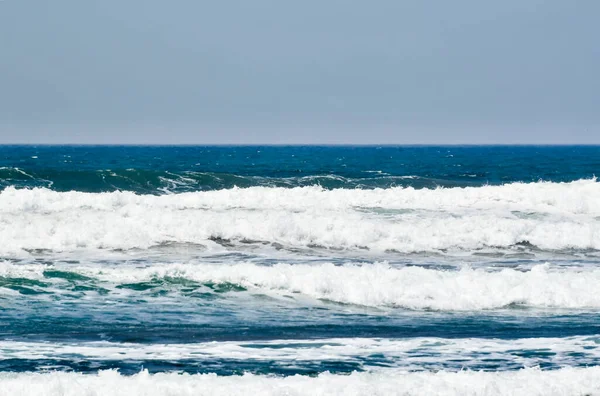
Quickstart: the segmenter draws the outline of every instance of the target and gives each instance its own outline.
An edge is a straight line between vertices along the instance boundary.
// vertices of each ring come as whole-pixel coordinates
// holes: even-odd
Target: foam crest
[[[448,396],[525,394],[533,396],[574,395],[591,395],[600,393],[600,367],[586,368],[567,368],[551,371],[542,371],[538,369],[528,369],[510,372],[463,372],[411,373],[393,370],[345,375],[322,374],[317,377],[296,376],[286,377],[261,376],[248,374],[241,376],[217,376],[213,374],[190,375],[172,373],[150,375],[145,371],[133,376],[123,376],[115,371],[102,371],[96,375],[57,372],[44,374],[25,373],[21,374],[5,373],[0,374],[0,394],[16,396],[126,396],[142,395],[149,396],[176,395],[180,396],[221,395],[357,395],[426,395],[443,394]]]
[[[600,295],[596,292],[600,279],[600,270],[586,269],[555,269],[547,265],[538,265],[527,271],[508,269],[497,271],[464,267],[457,271],[427,269],[419,267],[395,267],[385,263],[355,265],[313,264],[279,264],[266,266],[249,263],[225,264],[154,264],[147,266],[122,265],[112,266],[67,266],[65,270],[101,281],[116,285],[154,280],[182,278],[204,284],[232,284],[241,286],[251,293],[268,293],[274,295],[299,295],[342,303],[378,307],[395,307],[458,311],[495,309],[517,306],[540,308],[600,309]],[[37,265],[19,265],[4,263],[0,266],[0,274],[5,277],[19,277],[33,279],[42,279],[46,270],[58,267]]]
[[[247,242],[256,241],[294,248],[318,247],[342,249],[367,249],[374,252],[395,251],[409,253],[427,251],[447,252],[493,248],[506,248],[524,242],[545,250],[578,249],[600,249],[600,184],[593,179],[568,183],[552,183],[514,184],[473,188],[429,189],[396,188],[369,190],[326,190],[316,187],[294,188],[290,189],[258,187],[161,196],[139,195],[128,192],[101,193],[57,192],[45,189],[20,190],[9,187],[0,193],[0,241],[0,253],[15,255],[38,249],[57,251],[146,248],[168,242],[211,245],[212,240]]]
[[[205,209],[216,210],[240,208],[259,210],[280,210],[294,211],[319,209],[342,210],[357,208],[419,209],[432,210],[485,209],[502,209],[520,211],[600,215],[600,183],[594,178],[565,183],[542,182],[534,183],[514,183],[496,186],[453,188],[417,189],[410,187],[397,187],[382,189],[337,189],[329,190],[316,186],[288,188],[266,187],[235,188],[200,192],[191,192],[161,196],[136,194],[131,192],[94,193],[72,192],[58,192],[43,188],[23,189],[5,188],[0,195],[0,212],[28,211],[55,212],[76,209],[114,210],[134,206],[150,208],[193,209]]]
[[[141,271],[119,273],[114,281],[122,277],[128,281],[153,277],[178,276],[202,282],[224,282],[238,284],[250,289],[264,290],[287,293],[300,293],[311,297],[345,303],[379,307],[391,306],[415,309],[460,310],[475,310],[500,308],[512,305],[522,305],[531,307],[600,308],[600,296],[596,292],[600,279],[600,271],[551,271],[545,266],[537,266],[526,272],[507,269],[497,272],[465,268],[459,271],[446,271],[432,270],[416,267],[394,268],[384,263],[359,265],[336,266],[332,264],[310,265],[298,265],[280,264],[272,266],[261,266],[248,263],[233,265],[216,265],[151,267]]]

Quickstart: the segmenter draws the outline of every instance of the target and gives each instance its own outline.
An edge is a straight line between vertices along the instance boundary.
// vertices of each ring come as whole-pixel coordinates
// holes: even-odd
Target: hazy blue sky
[[[600,143],[600,1],[591,0],[415,1],[267,0],[239,1],[161,0],[0,0],[0,142],[49,143],[575,143]]]

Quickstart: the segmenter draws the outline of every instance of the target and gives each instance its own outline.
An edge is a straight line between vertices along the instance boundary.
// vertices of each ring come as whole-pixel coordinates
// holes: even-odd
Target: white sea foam
[[[394,188],[366,190],[360,189],[340,189],[326,190],[316,186],[291,188],[251,187],[177,194],[166,196],[140,195],[129,192],[104,193],[56,192],[44,188],[24,189],[6,188],[0,197],[0,211],[65,211],[76,207],[103,210],[119,209],[130,204],[147,207],[185,209],[230,209],[234,208],[261,209],[283,209],[293,211],[315,209],[343,209],[359,207],[374,207],[404,209],[453,210],[457,208],[478,209],[490,209],[502,207],[512,210],[559,213],[567,213],[600,215],[600,184],[594,178],[567,183],[540,182],[536,183],[515,183],[497,186],[454,188],[420,189],[398,187]]]
[[[260,376],[248,374],[241,376],[192,375],[171,373],[150,375],[146,371],[126,378],[115,371],[102,371],[96,375],[57,372],[44,374],[24,373],[0,373],[0,394],[15,396],[131,396],[141,395],[150,396],[251,395],[343,395],[347,396],[370,395],[444,395],[448,396],[483,395],[524,395],[533,396],[600,395],[600,367],[587,368],[567,368],[551,371],[542,371],[538,369],[526,369],[514,372],[464,372],[410,373],[393,370],[385,370],[369,373],[354,373],[350,375],[334,375],[325,373],[315,377],[298,376],[286,377]]]
[[[367,248],[376,252],[391,250],[406,252],[452,250],[470,250],[489,247],[505,247],[526,241],[543,249],[600,249],[600,184],[593,179],[568,183],[538,183],[470,188],[428,189],[396,188],[368,190],[348,189],[324,190],[316,186],[292,189],[259,187],[157,196],[135,194],[127,192],[102,193],[56,192],[46,189],[23,190],[8,188],[0,192],[0,254],[18,254],[24,250],[45,249],[57,251],[145,248],[165,242],[209,244],[211,238],[264,241],[295,247],[317,246],[343,248]]]
[[[183,278],[203,283],[230,283],[243,286],[251,293],[309,297],[344,303],[378,307],[403,307],[413,309],[428,309],[457,311],[495,309],[516,305],[538,308],[600,309],[600,294],[596,292],[600,283],[600,270],[589,268],[553,268],[548,264],[535,266],[530,270],[523,271],[512,269],[494,271],[464,267],[457,271],[429,269],[418,267],[395,267],[385,263],[366,263],[361,265],[307,264],[278,264],[266,266],[252,263],[217,264],[88,265],[80,266],[16,265],[7,262],[0,264],[0,276],[41,279],[46,269],[63,269],[113,284],[120,284],[168,278]]]
[[[277,340],[257,342],[212,342],[188,344],[143,344],[100,342],[76,343],[22,342],[0,341],[0,358],[6,359],[49,360],[133,360],[137,361],[152,360],[174,361],[205,360],[217,360],[221,359],[266,362],[276,362],[283,365],[305,362],[356,362],[366,369],[373,369],[383,362],[386,366],[416,371],[436,369],[447,367],[480,367],[495,364],[502,368],[508,363],[514,367],[532,367],[551,364],[556,367],[594,365],[600,363],[600,340],[596,337],[571,337],[567,338],[535,338],[511,340],[470,338],[466,339],[424,338],[388,339],[350,338],[310,340]]]

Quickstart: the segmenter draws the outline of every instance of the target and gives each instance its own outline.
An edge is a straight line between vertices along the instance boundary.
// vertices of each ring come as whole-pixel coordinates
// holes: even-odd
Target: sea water
[[[0,146],[0,395],[329,395],[497,395],[565,395],[600,394],[600,221],[600,147],[257,147],[174,147]]]

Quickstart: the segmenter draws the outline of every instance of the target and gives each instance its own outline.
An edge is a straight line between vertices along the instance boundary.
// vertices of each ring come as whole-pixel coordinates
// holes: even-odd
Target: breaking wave
[[[397,307],[420,310],[425,309],[448,311],[471,311],[519,307],[541,308],[600,309],[600,295],[596,292],[600,279],[600,270],[551,268],[548,264],[535,266],[529,270],[506,269],[495,271],[465,267],[459,270],[442,270],[417,267],[395,267],[385,263],[355,265],[313,264],[293,264],[259,265],[251,263],[223,264],[155,264],[147,266],[123,265],[80,266],[28,265],[4,263],[0,267],[0,290],[35,295],[35,290],[60,292],[61,287],[80,284],[113,291],[125,287],[133,291],[164,290],[168,293],[176,293],[183,284],[188,291],[208,289],[222,293],[248,292],[252,294],[269,294],[283,296],[302,296],[341,303],[377,307]],[[95,289],[88,288],[93,296]]]
[[[30,189],[5,188],[0,194],[0,253],[9,254],[38,249],[65,251],[81,249],[143,249],[163,243],[186,243],[210,245],[213,241],[238,242],[257,242],[293,248],[315,247],[341,249],[364,249],[373,251],[416,252],[492,249],[522,246],[552,251],[568,249],[600,249],[600,184],[594,179],[565,183],[519,183],[471,188],[428,189],[396,188],[367,190],[353,189],[326,190],[320,187],[282,188],[257,187],[157,196],[123,192],[103,193],[57,192],[42,188]]]

